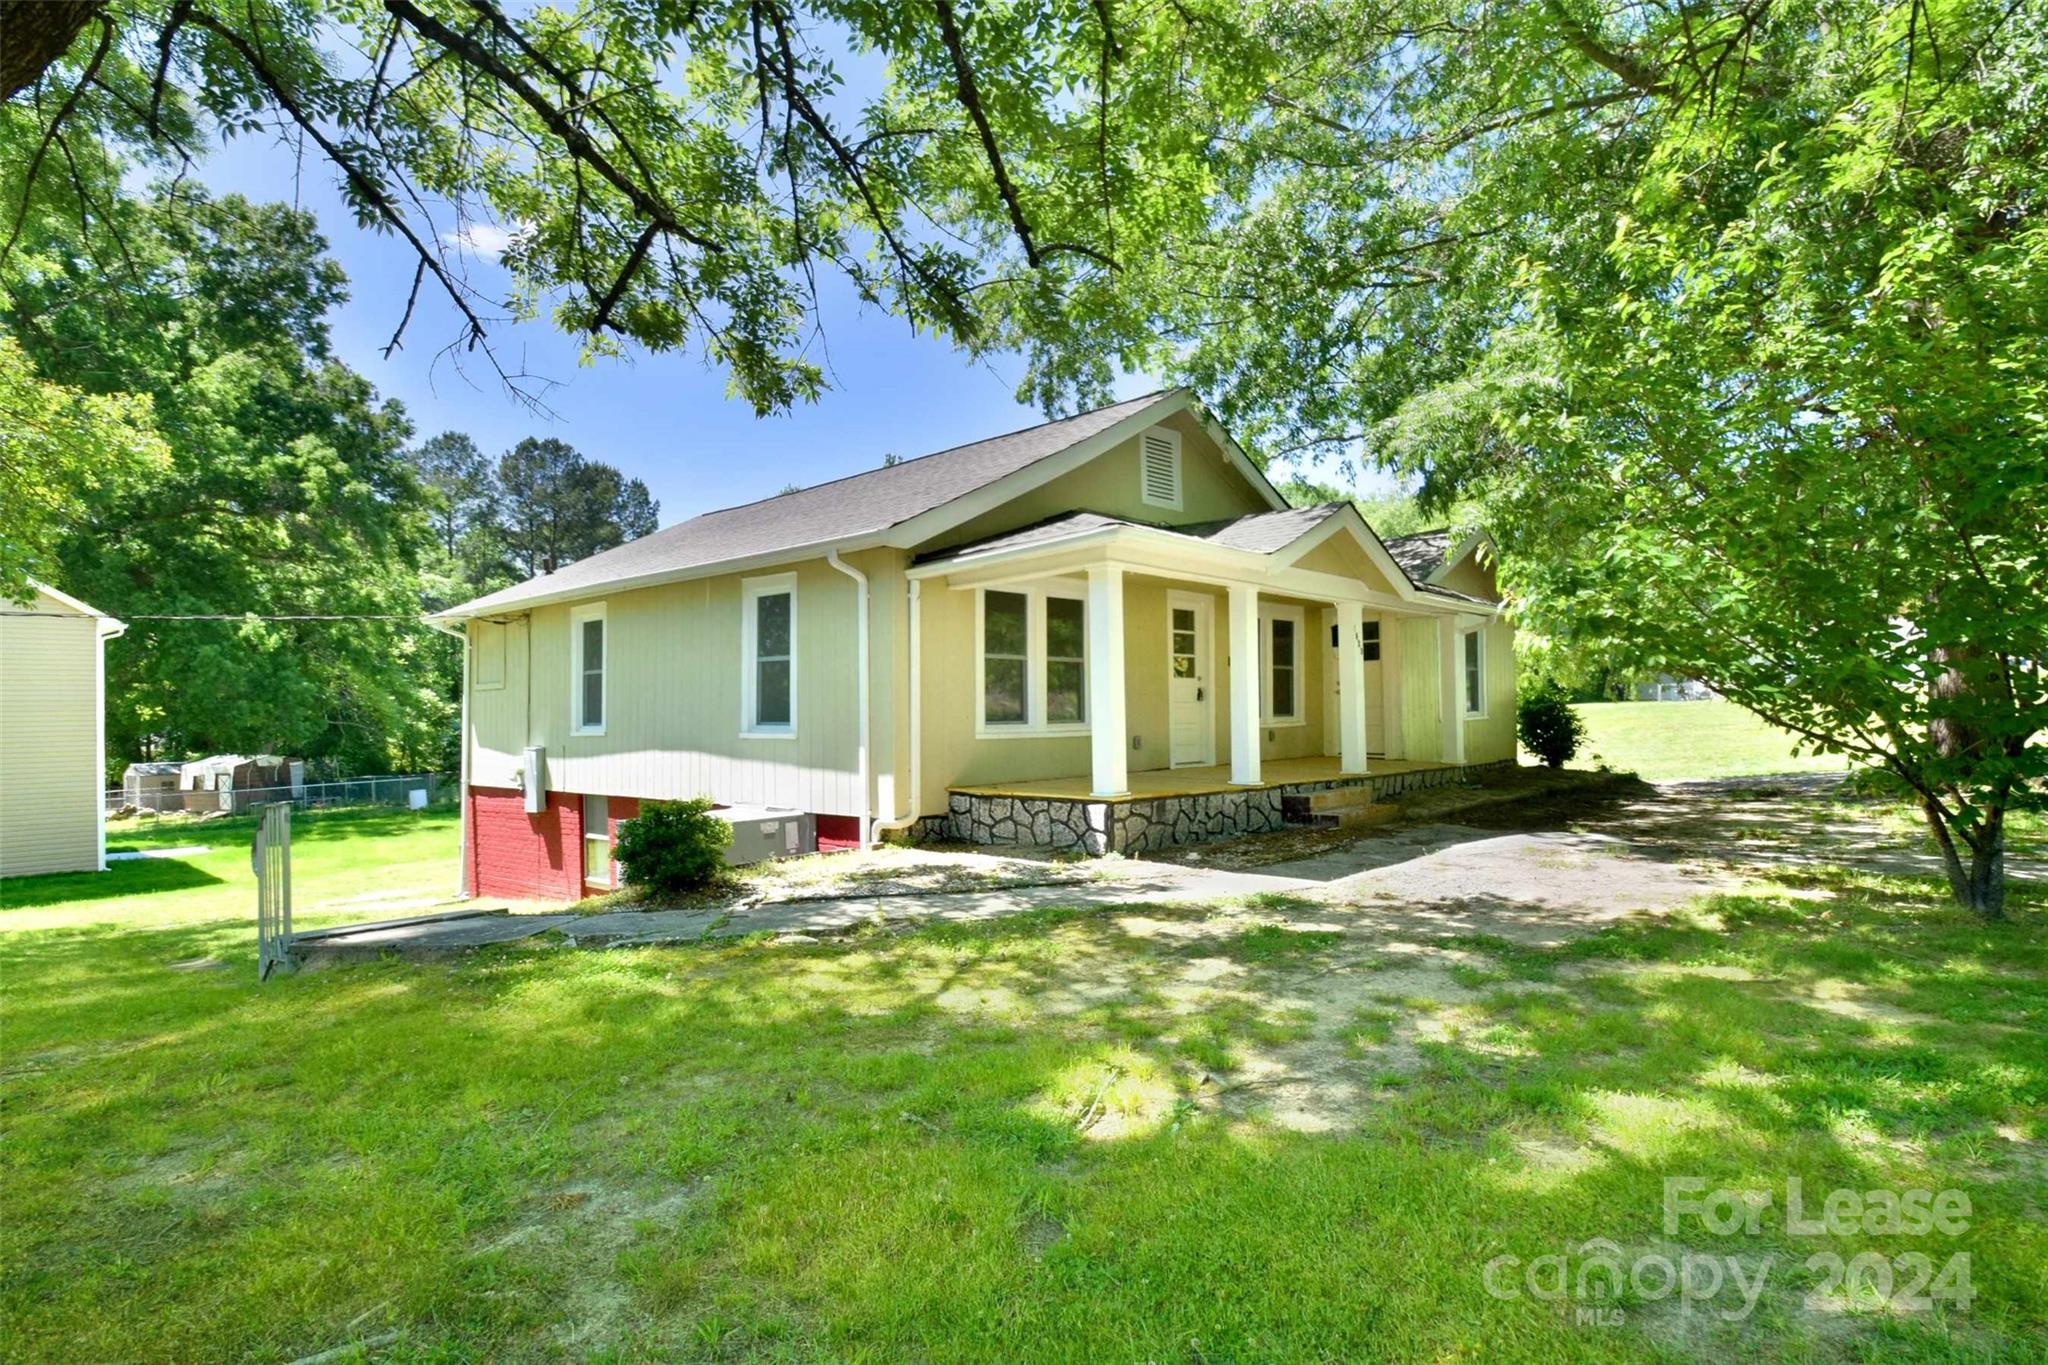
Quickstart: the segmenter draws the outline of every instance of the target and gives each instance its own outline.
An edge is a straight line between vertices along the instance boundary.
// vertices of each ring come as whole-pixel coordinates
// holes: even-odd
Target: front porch
[[[947,814],[925,821],[925,835],[988,846],[1034,846],[1136,856],[1173,847],[1274,831],[1310,819],[1311,798],[1327,793],[1356,794],[1344,804],[1356,808],[1378,805],[1415,790],[1457,783],[1486,765],[1376,759],[1368,773],[1345,773],[1337,757],[1307,757],[1269,761],[1256,785],[1233,783],[1227,765],[1133,773],[1130,792],[1107,798],[1091,796],[1091,778],[1086,775],[949,789]]]
[[[1229,765],[1170,768],[1130,773],[1128,793],[1106,798],[1095,797],[1089,773],[1037,780],[965,785],[949,788],[951,795],[1024,799],[1105,800],[1113,804],[1156,799],[1295,787],[1310,789],[1341,785],[1352,786],[1419,773],[1463,771],[1461,765],[1430,761],[1395,760],[1372,755],[1367,774],[1346,774],[1337,756],[1268,759],[1262,764],[1260,781],[1248,785],[1233,782]],[[1437,782],[1420,782],[1404,787],[1389,780],[1387,796]]]

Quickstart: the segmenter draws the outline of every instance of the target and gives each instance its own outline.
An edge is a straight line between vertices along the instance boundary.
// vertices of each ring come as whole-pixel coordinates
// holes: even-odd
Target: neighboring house
[[[1706,685],[1695,680],[1681,678],[1665,673],[1658,673],[1653,678],[1635,684],[1635,699],[1641,701],[1692,701],[1713,699],[1716,694]]]
[[[175,811],[184,809],[179,787],[183,765],[176,761],[142,761],[129,764],[123,771],[122,794],[124,804],[145,810],[160,811]]]
[[[243,812],[258,804],[290,798],[304,787],[304,763],[298,760],[271,755],[220,754],[181,764],[178,787],[183,796],[183,808],[189,811],[216,810]]]
[[[1349,503],[1292,509],[1187,390],[1170,390],[728,510],[716,511],[440,614],[436,623],[465,636],[465,884],[477,894],[559,896],[610,882],[610,840],[643,799],[706,796],[722,804],[775,804],[815,813],[821,840],[855,844],[898,833],[1128,850],[1274,827],[1285,813],[1365,801],[1515,757],[1513,637],[1475,543],[1440,549],[1425,572],[1406,570]]]
[[[32,582],[33,599],[27,605],[0,600],[0,876],[105,869],[104,643],[125,631],[124,624],[51,587]]]

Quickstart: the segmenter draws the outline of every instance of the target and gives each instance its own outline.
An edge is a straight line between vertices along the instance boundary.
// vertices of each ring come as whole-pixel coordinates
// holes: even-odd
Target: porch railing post
[[[1231,782],[1241,785],[1261,784],[1260,736],[1261,731],[1258,632],[1258,592],[1253,586],[1233,583],[1228,590],[1228,633],[1229,637]]]
[[[1088,566],[1087,639],[1088,718],[1091,732],[1092,794],[1098,797],[1120,796],[1128,794],[1127,723],[1126,719],[1123,572],[1121,565],[1105,563]]]
[[[1367,744],[1363,649],[1363,603],[1353,600],[1336,602],[1339,645],[1338,701],[1340,708],[1340,770],[1345,774],[1361,774],[1367,771]]]

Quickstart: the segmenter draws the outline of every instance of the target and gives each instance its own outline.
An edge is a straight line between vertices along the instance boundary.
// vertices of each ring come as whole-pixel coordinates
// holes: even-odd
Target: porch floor
[[[1261,781],[1256,788],[1231,783],[1228,764],[1139,771],[1129,773],[1129,794],[1107,799],[1115,803],[1238,791],[1276,788],[1349,779],[1358,780],[1460,766],[1433,761],[1394,760],[1369,755],[1367,774],[1341,774],[1339,760],[1334,755],[1266,760],[1261,765]],[[1092,778],[1084,774],[1057,778],[951,787],[951,793],[982,797],[1091,800]]]

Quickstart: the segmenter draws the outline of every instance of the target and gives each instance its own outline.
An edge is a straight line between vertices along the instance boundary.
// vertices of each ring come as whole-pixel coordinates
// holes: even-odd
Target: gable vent
[[[1140,442],[1141,497],[1144,504],[1178,510],[1182,504],[1180,442],[1178,434],[1168,430],[1155,429],[1143,432]]]

